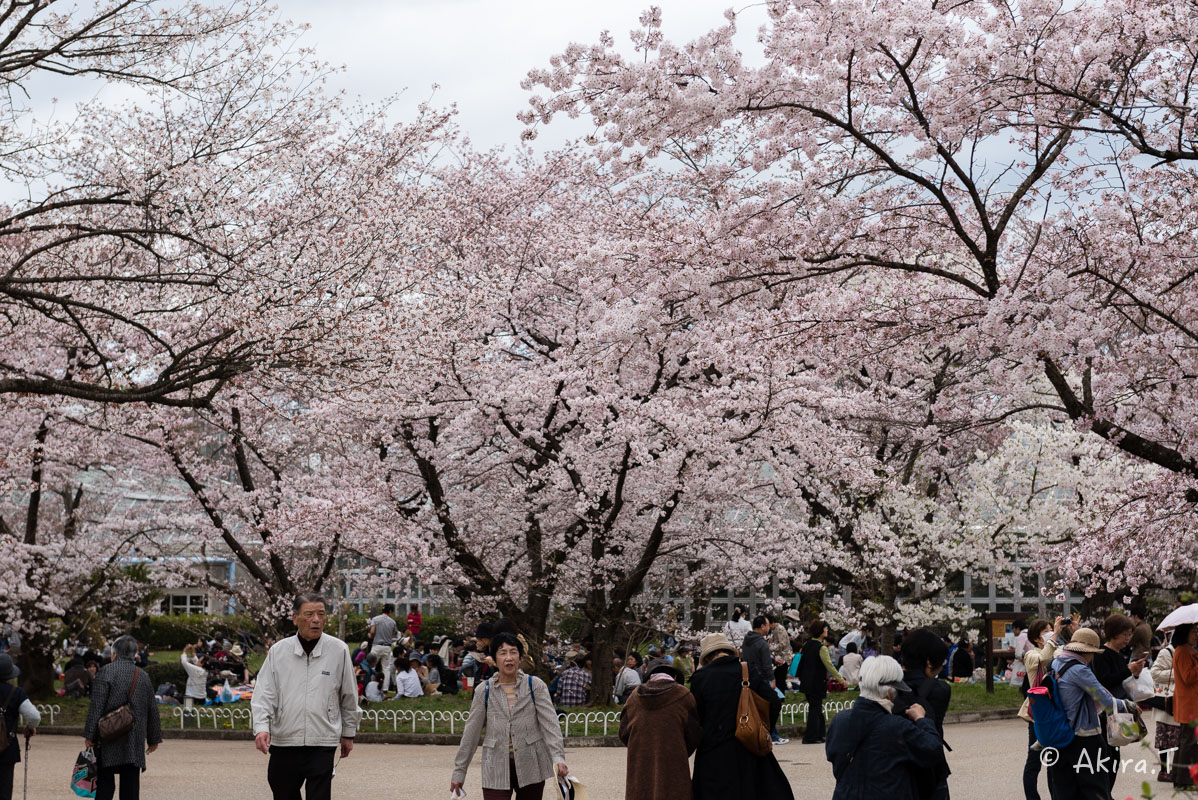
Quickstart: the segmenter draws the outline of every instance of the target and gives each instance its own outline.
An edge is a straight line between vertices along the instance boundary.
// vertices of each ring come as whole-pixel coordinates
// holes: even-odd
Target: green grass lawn
[[[1013,709],[1021,705],[1022,699],[1017,689],[1005,684],[996,684],[994,694],[987,693],[983,684],[953,684],[949,712],[966,712],[990,709]],[[469,711],[472,696],[468,692],[456,695],[374,703],[365,706],[365,711],[423,711],[428,712]],[[384,712],[380,717],[379,732],[427,733],[434,729],[438,733],[449,733],[448,720],[417,719],[414,730],[411,719],[393,720]],[[81,728],[86,716],[89,701],[57,698],[52,702],[60,707],[61,713],[56,716],[54,724]],[[569,735],[574,736],[603,734],[602,724],[590,723],[589,728],[581,722],[571,722]],[[233,720],[219,720],[215,727],[227,729],[245,729],[249,727],[247,717]],[[174,728],[181,727],[171,707],[161,705],[160,709],[164,725]],[[570,713],[619,712],[620,706],[601,706],[570,709]],[[857,691],[830,694],[827,701],[851,703],[858,697]],[[188,720],[185,727],[213,728],[212,718],[198,721]],[[166,651],[154,654],[154,661],[177,659],[179,654]],[[784,701],[788,704],[804,703],[802,694],[790,693]],[[363,726],[363,732],[375,732],[375,725],[371,722]],[[241,702],[228,708],[247,708],[248,702]],[[608,724],[608,735],[615,735],[616,726]],[[454,731],[460,733],[460,724],[455,724]],[[789,725],[789,719],[783,718],[783,725]]]

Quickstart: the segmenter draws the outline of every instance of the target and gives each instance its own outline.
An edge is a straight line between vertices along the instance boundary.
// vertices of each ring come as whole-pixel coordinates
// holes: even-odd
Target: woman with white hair
[[[140,773],[146,770],[146,755],[154,752],[162,741],[161,723],[153,685],[147,673],[134,664],[138,649],[137,640],[126,635],[118,638],[112,645],[112,661],[97,672],[93,683],[87,719],[84,726],[85,748],[95,748],[98,771],[95,798],[99,800],[113,800],[119,778],[121,800],[136,800],[140,795]],[[127,704],[132,714],[132,730],[101,741],[99,723],[101,717]]]
[[[832,764],[837,783],[832,800],[861,800],[865,798],[885,797],[889,800],[918,800],[916,772],[934,769],[941,756],[942,740],[921,704],[913,704],[907,709],[905,718],[891,713],[898,692],[910,690],[903,680],[903,669],[896,660],[888,656],[875,656],[863,661],[859,679],[860,696],[850,709],[835,716],[827,730],[826,757]]]

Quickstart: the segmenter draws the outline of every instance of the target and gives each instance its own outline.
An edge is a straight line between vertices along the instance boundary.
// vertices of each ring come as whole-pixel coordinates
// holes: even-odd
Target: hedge
[[[215,631],[220,632],[233,641],[237,641],[237,633],[243,630],[259,636],[260,627],[247,617],[232,615],[172,615],[168,616],[156,615],[141,618],[131,632],[138,640],[148,643],[151,648],[181,650],[201,637],[207,638]]]
[[[236,615],[154,615],[141,618],[131,632],[138,640],[148,643],[152,649],[181,650],[201,637],[209,638],[215,630],[232,641],[237,641],[237,632],[246,631],[262,640],[261,627],[247,617]],[[430,642],[436,635],[456,635],[460,620],[452,615],[431,615],[423,618],[419,640]],[[365,615],[347,615],[345,622],[345,640],[353,645],[366,639],[369,631],[369,617]],[[339,619],[334,614],[326,624],[326,631],[334,636],[338,633]]]
[[[188,676],[181,664],[177,661],[163,663],[151,663],[145,669],[155,690],[163,683],[172,683],[176,689],[177,696],[181,698],[185,691]]]

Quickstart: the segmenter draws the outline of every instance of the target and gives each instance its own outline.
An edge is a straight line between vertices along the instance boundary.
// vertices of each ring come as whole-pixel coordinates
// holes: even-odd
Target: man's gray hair
[[[305,592],[297,595],[293,602],[293,612],[298,613],[304,604],[309,603],[321,603],[327,613],[329,609],[329,605],[325,598],[320,594],[315,592]]]
[[[117,658],[131,660],[135,660],[139,649],[137,640],[133,636],[127,635],[122,635],[115,640],[112,644],[112,648],[113,652]]]
[[[863,662],[859,676],[859,686],[860,696],[866,699],[878,701],[891,699],[891,693],[895,688],[882,684],[893,683],[903,680],[903,670],[899,663],[893,658],[889,656],[872,656]]]

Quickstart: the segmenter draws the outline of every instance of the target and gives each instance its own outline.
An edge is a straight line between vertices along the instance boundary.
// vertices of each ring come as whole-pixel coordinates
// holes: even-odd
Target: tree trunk
[[[693,630],[701,633],[706,631],[707,620],[710,604],[710,596],[708,592],[704,590],[696,590],[691,596],[690,622],[689,627]]]
[[[591,634],[593,638],[592,657],[592,669],[591,706],[609,705],[613,687],[614,678],[612,670],[612,662],[614,655],[614,629],[603,620],[595,622]]]
[[[48,634],[37,634],[30,636],[22,637],[21,648],[15,661],[21,673],[20,682],[21,687],[31,699],[54,698],[54,682],[57,676],[54,667],[52,652],[54,644]]]

